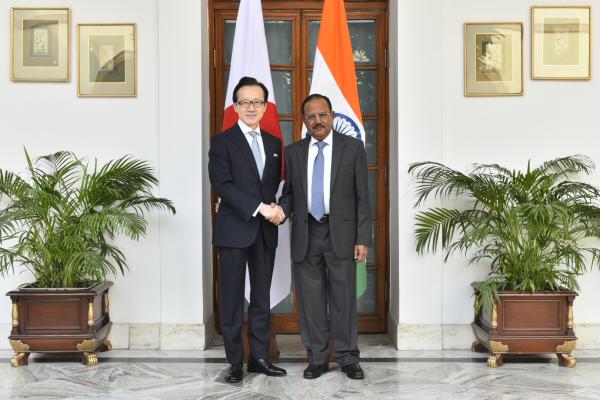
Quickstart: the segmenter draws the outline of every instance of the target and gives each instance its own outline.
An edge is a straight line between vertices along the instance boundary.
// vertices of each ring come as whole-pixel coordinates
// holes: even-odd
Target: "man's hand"
[[[366,260],[368,252],[368,246],[362,245],[355,245],[354,248],[354,257],[356,261],[361,261],[361,262]]]
[[[259,213],[266,219],[273,224],[278,225],[285,219],[285,216],[282,209],[277,204],[273,203],[269,205],[262,203],[259,209]]]
[[[285,219],[285,214],[280,206],[275,203],[271,203],[271,207],[277,209],[276,218],[270,222],[274,223],[276,225],[278,225],[282,223]]]

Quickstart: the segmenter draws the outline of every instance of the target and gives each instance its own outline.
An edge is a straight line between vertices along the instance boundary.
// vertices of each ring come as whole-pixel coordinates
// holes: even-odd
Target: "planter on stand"
[[[576,358],[570,354],[575,348],[577,339],[573,329],[573,302],[578,293],[570,291],[528,293],[506,291],[499,293],[499,300],[489,312],[479,311],[475,316],[472,326],[476,339],[472,346],[472,350],[482,352],[488,351],[492,353],[487,362],[488,367],[494,368],[502,365],[503,355],[510,354],[555,353],[561,366],[572,367],[576,366]]]
[[[82,354],[82,362],[89,366],[97,365],[98,361],[96,352],[109,351],[112,347],[108,337],[112,324],[110,320],[108,291],[113,282],[92,283],[84,288],[34,288],[26,284],[6,294],[12,301],[12,330],[8,340],[15,353],[11,360],[11,365],[15,367],[27,365],[30,353],[34,352],[55,353],[78,352]]]

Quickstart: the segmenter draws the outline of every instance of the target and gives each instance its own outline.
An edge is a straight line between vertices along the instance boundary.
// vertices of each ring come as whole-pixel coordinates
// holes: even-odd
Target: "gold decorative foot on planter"
[[[487,352],[487,349],[481,344],[479,340],[474,340],[472,343],[471,347],[471,351],[474,352],[484,353]]]
[[[98,348],[97,351],[100,352],[104,352],[111,351],[112,349],[112,343],[107,339],[106,338]]]
[[[503,354],[492,354],[494,355],[489,356],[487,362],[487,366],[490,368],[496,368],[502,365],[503,361]]]
[[[11,366],[14,367],[18,367],[28,365],[28,360],[30,353],[26,353],[20,352],[21,353],[16,353],[11,359]]]
[[[567,367],[572,368],[576,366],[576,359],[573,355],[569,354],[561,353],[557,353],[558,360],[559,362],[559,366]]]
[[[86,365],[87,366],[96,366],[98,363],[98,359],[96,354],[94,353],[88,352],[84,352],[82,355],[82,363]]]

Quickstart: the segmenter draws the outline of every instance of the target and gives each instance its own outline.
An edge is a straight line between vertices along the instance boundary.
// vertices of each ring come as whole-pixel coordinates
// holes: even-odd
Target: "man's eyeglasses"
[[[322,112],[324,113],[305,115],[304,117],[307,121],[311,122],[311,123],[316,121],[317,120],[317,116],[320,120],[323,120],[330,116],[331,114],[331,112]]]
[[[239,106],[244,109],[246,109],[251,105],[252,105],[257,109],[264,107],[265,103],[265,101],[261,100],[252,100],[254,101],[246,100],[242,100],[235,103]]]

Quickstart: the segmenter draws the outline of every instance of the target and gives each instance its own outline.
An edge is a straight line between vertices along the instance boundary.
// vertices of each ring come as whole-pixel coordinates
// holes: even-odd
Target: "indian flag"
[[[325,0],[316,50],[310,94],[317,93],[325,95],[331,100],[336,116],[334,123],[334,128],[337,132],[358,138],[365,142],[365,133],[360,108],[353,54],[343,0]]]
[[[230,72],[223,119],[223,131],[229,128],[238,122],[238,116],[234,110],[232,97],[234,88],[242,77],[246,76],[255,78],[266,86],[269,92],[267,108],[259,124],[260,128],[281,139],[283,147],[283,142],[275,100],[268,55],[261,2],[260,0],[241,0],[238,12],[234,37]],[[279,228],[279,236],[270,294],[271,309],[289,295],[291,286],[291,264],[289,246],[289,224],[281,224]],[[245,298],[250,300],[250,286],[248,273],[246,273]],[[281,195],[282,183],[281,181],[277,198]]]
[[[331,101],[336,116],[333,125],[333,129],[340,133],[360,139],[365,143],[365,134],[359,102],[355,68],[351,42],[343,0],[325,0],[316,50],[310,94],[318,93],[327,96]],[[359,262],[357,266],[357,297],[362,296],[366,290],[367,280],[366,262]]]

